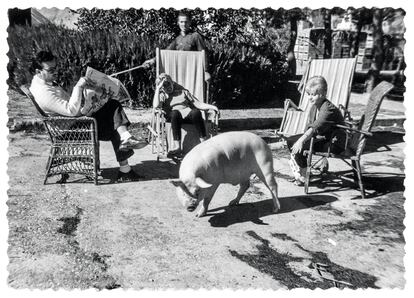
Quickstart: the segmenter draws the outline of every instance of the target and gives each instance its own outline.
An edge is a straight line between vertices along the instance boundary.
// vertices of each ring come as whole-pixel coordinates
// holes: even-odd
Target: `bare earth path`
[[[89,182],[43,185],[44,167],[47,159],[49,142],[45,134],[18,132],[9,135],[9,167],[10,187],[8,191],[9,251],[9,285],[14,288],[120,288],[220,288],[263,288],[267,289],[292,288],[328,288],[334,286],[331,282],[321,279],[311,263],[327,264],[334,278],[350,283],[355,288],[404,288],[404,206],[403,188],[404,176],[404,143],[401,134],[379,132],[369,144],[368,152],[363,161],[367,190],[373,195],[362,201],[358,191],[350,184],[320,182],[312,184],[310,195],[303,194],[303,189],[292,184],[285,150],[274,150],[274,162],[282,208],[279,214],[270,214],[271,199],[261,183],[255,180],[239,207],[227,207],[228,202],[237,194],[237,186],[222,185],[213,200],[208,215],[199,219],[184,209],[176,198],[174,187],[170,182],[178,174],[178,167],[168,160],[156,162],[148,147],[136,151],[130,162],[136,171],[147,176],[144,181],[120,184],[110,183],[117,173],[116,165],[110,143],[101,143],[101,161],[103,170],[101,184],[96,186]],[[333,172],[347,170],[342,164],[333,162],[329,166]],[[380,145],[385,139],[390,150]]]

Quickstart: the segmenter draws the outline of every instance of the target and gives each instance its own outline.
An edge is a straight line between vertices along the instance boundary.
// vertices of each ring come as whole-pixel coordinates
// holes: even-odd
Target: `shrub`
[[[176,17],[175,10],[146,11],[133,9],[104,11],[95,9],[84,11],[80,21],[80,30],[72,30],[52,25],[45,25],[37,27],[8,27],[9,59],[8,69],[9,75],[8,83],[12,88],[31,81],[30,67],[32,60],[39,49],[50,49],[58,58],[58,75],[61,85],[69,89],[85,71],[87,65],[109,74],[137,66],[147,59],[155,56],[155,47],[164,48],[175,34],[172,30],[177,27],[175,23]],[[247,24],[243,17],[233,18],[238,14],[236,10],[215,11],[209,23],[205,20],[199,27],[206,35],[212,79],[210,92],[212,100],[221,108],[232,107],[241,107],[274,99],[275,91],[281,89],[286,79],[285,54],[289,39],[286,28],[268,28],[251,17],[250,30],[234,29],[234,25]],[[151,104],[154,91],[155,71],[141,69],[117,76],[125,85],[133,99],[130,104],[131,107],[147,107]],[[207,30],[209,24],[214,28],[221,24],[221,29]],[[201,15],[203,11],[196,9],[194,14]],[[251,13],[245,9],[241,14]],[[223,26],[228,22],[228,26]]]
[[[130,35],[119,36],[113,32],[95,31],[81,32],[51,25],[36,27],[12,27],[8,29],[9,33],[8,40],[10,50],[8,51],[9,61],[8,67],[9,75],[8,83],[12,88],[30,82],[32,77],[31,65],[38,50],[43,49],[51,50],[58,58],[57,71],[60,85],[67,89],[71,89],[81,75],[85,73],[87,65],[109,74],[113,73],[139,65],[146,59],[155,55],[155,46],[166,46],[162,41],[152,41],[147,38],[129,34]],[[124,83],[134,100],[130,103],[132,107],[143,106],[148,106],[153,93],[154,71],[144,71],[140,70],[120,75],[117,77]]]
[[[283,83],[287,75],[287,68],[283,55],[275,51],[267,45],[253,46],[244,44],[242,45],[236,43],[224,44],[217,43],[209,46],[211,46],[210,57],[210,61],[212,72],[211,93],[212,99],[216,101],[221,106],[230,108],[248,106],[269,100],[274,99],[277,91],[282,89]]]

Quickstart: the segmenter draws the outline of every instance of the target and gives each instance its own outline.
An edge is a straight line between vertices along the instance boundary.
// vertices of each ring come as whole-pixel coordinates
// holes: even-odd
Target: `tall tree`
[[[372,20],[373,28],[373,58],[370,70],[368,71],[367,86],[367,91],[369,92],[379,83],[380,77],[380,71],[382,67],[384,59],[383,42],[383,34],[382,27],[383,17],[383,13],[382,9],[378,8],[373,8],[373,16]]]
[[[332,53],[332,38],[331,19],[331,10],[323,8],[321,10],[322,16],[323,14],[325,32],[324,37],[324,58],[330,58]]]
[[[287,11],[287,17],[289,21],[290,25],[290,40],[288,50],[288,52],[293,52],[297,36],[298,28],[297,23],[299,20],[304,18],[304,14],[302,9],[296,8],[294,8]]]
[[[356,23],[356,31],[351,47],[350,52],[350,56],[353,57],[357,55],[359,47],[359,43],[361,39],[361,32],[364,25],[371,24],[373,18],[371,9],[370,9],[363,7],[353,10],[352,11],[352,18]]]

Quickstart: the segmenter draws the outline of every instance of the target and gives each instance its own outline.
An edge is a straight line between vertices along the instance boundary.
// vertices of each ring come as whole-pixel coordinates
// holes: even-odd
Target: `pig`
[[[230,206],[239,204],[240,200],[250,185],[250,177],[253,173],[263,182],[270,191],[273,201],[273,212],[277,212],[280,208],[277,185],[274,177],[273,166],[273,160],[270,148],[259,136],[249,132],[226,132],[211,138],[197,145],[184,157],[180,165],[179,172],[179,179],[173,182],[176,187],[177,195],[183,204],[190,212],[194,211],[203,199],[203,203],[196,215],[198,217],[204,216],[208,210],[209,204],[215,192],[220,184],[225,183],[229,183],[235,185],[239,184],[240,188],[235,199],[229,203]]]

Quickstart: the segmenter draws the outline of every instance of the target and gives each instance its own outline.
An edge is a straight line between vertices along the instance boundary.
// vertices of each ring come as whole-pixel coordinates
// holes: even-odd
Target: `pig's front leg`
[[[250,181],[248,180],[240,183],[240,187],[237,195],[236,198],[231,201],[230,200],[229,206],[234,206],[239,204],[240,200],[245,193],[249,187],[250,185]]]
[[[214,194],[218,187],[218,185],[214,185],[207,189],[204,189],[203,199],[203,203],[196,215],[196,217],[201,217],[205,215],[207,213],[209,204]]]

